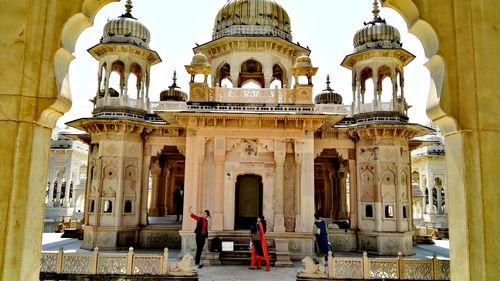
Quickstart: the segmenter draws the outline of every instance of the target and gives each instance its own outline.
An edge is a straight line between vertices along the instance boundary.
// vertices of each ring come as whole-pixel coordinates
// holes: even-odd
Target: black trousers
[[[206,237],[200,235],[196,235],[196,243],[197,247],[195,259],[195,264],[198,265],[200,264],[201,255],[203,250],[206,239]]]

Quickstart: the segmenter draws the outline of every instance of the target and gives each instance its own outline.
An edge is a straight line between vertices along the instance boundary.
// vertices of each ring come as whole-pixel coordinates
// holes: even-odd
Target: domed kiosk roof
[[[290,19],[286,11],[278,4],[273,0],[229,0],[219,11],[215,19],[213,38],[214,40],[225,36],[276,36],[288,41],[292,41]]]
[[[173,79],[173,83],[169,88],[168,90],[165,90],[160,93],[160,101],[187,101],[188,97],[186,93],[180,90],[180,87],[177,86],[176,81],[177,80],[176,75],[176,71],[174,71]]]
[[[318,104],[342,104],[342,96],[334,91],[334,90],[330,88],[330,78],[328,74],[326,82],[327,86],[322,92],[315,97],[315,103]]]
[[[368,49],[385,48],[401,48],[400,35],[399,31],[394,27],[386,23],[385,19],[380,18],[379,13],[378,1],[374,0],[373,7],[373,11],[374,19],[368,23],[364,23],[364,27],[358,30],[355,34],[353,39],[353,43],[356,52],[361,51]]]
[[[149,49],[150,33],[146,26],[141,23],[135,18],[132,16],[131,11],[133,6],[131,0],[127,0],[125,7],[126,7],[126,12],[117,18],[110,20],[105,24],[103,32],[103,37],[101,43],[130,43]]]

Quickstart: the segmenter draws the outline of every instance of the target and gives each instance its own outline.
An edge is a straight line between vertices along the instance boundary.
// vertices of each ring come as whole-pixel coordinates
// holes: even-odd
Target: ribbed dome
[[[177,77],[176,79],[176,73],[174,70],[173,83],[169,88],[168,90],[165,90],[160,93],[160,101],[186,101],[188,97],[186,93],[180,90],[180,86],[179,88],[176,84]]]
[[[286,11],[278,4],[272,0],[231,0],[219,10],[215,20],[213,38],[214,40],[225,36],[276,36],[289,41],[292,41],[290,19]]]
[[[196,66],[210,66],[209,60],[207,56],[205,54],[201,53],[198,53],[194,55],[192,59],[191,65]]]
[[[149,49],[150,33],[148,29],[141,23],[137,19],[132,16],[131,11],[132,6],[130,0],[126,3],[126,12],[117,18],[110,20],[105,24],[103,32],[103,37],[101,43],[129,43],[137,45]]]
[[[399,31],[394,27],[386,23],[385,19],[380,18],[378,14],[379,14],[378,2],[375,0],[373,10],[374,17],[373,21],[364,24],[365,26],[361,29],[357,31],[354,37],[353,42],[356,51],[362,51],[367,49],[388,48],[401,48],[400,35]]]
[[[318,104],[342,104],[343,99],[341,95],[335,92],[334,91],[334,90],[330,88],[330,79],[328,75],[327,78],[327,82],[326,80],[327,88],[323,90],[320,94],[315,97],[315,103]]]
[[[303,54],[296,58],[294,65],[294,67],[304,67],[302,68],[312,67],[312,62],[310,58],[310,57],[305,54]]]

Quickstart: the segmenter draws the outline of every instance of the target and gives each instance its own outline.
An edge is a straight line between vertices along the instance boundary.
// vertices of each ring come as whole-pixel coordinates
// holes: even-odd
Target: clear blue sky
[[[330,74],[332,82],[331,87],[343,96],[344,104],[350,104],[352,100],[351,83],[351,72],[339,65],[344,57],[353,51],[352,39],[356,31],[363,27],[363,22],[372,20],[372,0],[354,0],[346,1],[324,0],[275,0],[283,6],[290,16],[293,40],[304,46],[309,46],[312,51],[310,56],[314,66],[320,67],[314,81],[314,93],[318,94],[325,86],[326,75]],[[150,93],[151,101],[157,101],[161,92],[173,83],[171,79],[173,71],[177,69],[178,83],[187,93],[189,77],[184,68],[191,60],[195,43],[202,44],[211,40],[214,18],[219,10],[228,0],[134,0],[132,15],[147,26],[151,33],[150,47],[158,52],[163,62],[152,67]],[[59,120],[59,124],[78,118],[91,116],[92,105],[88,100],[94,97],[97,89],[97,61],[87,53],[87,49],[97,44],[102,35],[102,29],[107,20],[115,18],[124,12],[124,0],[106,5],[97,15],[93,26],[85,30],[79,37],[75,52],[75,58],[70,67],[70,81],[73,103],[72,109]],[[409,110],[410,121],[425,124],[427,120],[425,113],[425,103],[429,89],[429,73],[423,65],[426,61],[421,44],[416,37],[408,33],[405,22],[396,11],[383,7],[380,14],[390,24],[399,29],[402,37],[403,47],[415,55],[416,59],[405,68],[405,96],[409,104],[414,106]]]

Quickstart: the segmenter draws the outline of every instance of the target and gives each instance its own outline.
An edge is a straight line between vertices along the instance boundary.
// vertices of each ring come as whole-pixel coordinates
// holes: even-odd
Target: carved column
[[[53,167],[51,167],[49,173],[49,179],[48,194],[47,203],[47,207],[51,207],[55,206],[53,204],[54,186],[55,180],[56,180],[55,176],[55,172]]]
[[[152,216],[158,216],[158,202],[159,188],[161,169],[159,161],[160,161],[159,156],[155,156],[157,157],[152,157],[152,161],[153,161],[151,168],[151,172],[153,177],[152,182],[153,187],[152,190],[151,201],[151,205],[149,211],[149,215]]]
[[[351,158],[349,155],[349,178],[350,206],[350,210],[349,217],[351,229],[358,229],[358,218],[357,213],[362,214],[363,210],[358,207],[358,201],[362,200],[358,197],[359,191],[357,181],[357,173],[356,160]],[[355,149],[352,149],[352,152],[348,152],[355,154]]]
[[[200,149],[202,149],[202,142],[197,130],[193,128],[188,128],[186,134],[186,147],[185,170],[185,175],[190,175],[185,177],[183,217],[182,226],[182,231],[190,230],[194,230],[195,226],[195,221],[191,219],[186,219],[190,217],[189,208],[191,206],[193,212],[197,212],[199,189],[198,191],[198,186],[200,174],[199,166],[200,156]]]
[[[149,173],[151,161],[151,146],[145,146],[143,154],[141,184],[140,197],[137,201],[140,205],[135,209],[140,211],[139,220],[139,224],[144,226],[148,224],[148,208],[147,203],[148,199],[149,179]]]
[[[224,172],[225,154],[225,139],[219,137],[214,139],[214,151],[215,173],[215,188],[214,193],[216,200],[215,199],[214,212],[212,222],[212,230],[219,231],[223,231],[224,211],[224,182],[225,176]]]
[[[314,141],[311,134],[307,138],[302,140],[301,147],[301,157],[300,182],[301,216],[302,227],[301,228],[301,232],[312,232],[312,225],[314,221]]]
[[[58,174],[57,179],[56,196],[56,200],[54,205],[57,207],[61,206],[60,198],[61,198],[62,179],[62,176]]]
[[[340,170],[338,174],[340,178],[339,183],[340,181],[339,192],[339,219],[347,219],[348,217],[346,192],[346,177],[347,173],[346,168],[342,163]]]
[[[284,165],[286,154],[286,147],[284,142],[275,140],[275,147],[274,156],[276,173],[275,176],[275,199],[274,222],[274,232],[285,232],[284,218],[283,199],[283,193],[284,171]]]
[[[299,153],[300,149],[300,143],[297,141],[295,141],[295,232],[301,232],[302,227],[301,210],[301,168],[302,162],[301,153]]]
[[[64,199],[63,203],[64,207],[70,207],[70,190],[72,183],[72,172],[71,165],[67,167],[66,166],[65,180],[65,186]],[[71,159],[70,162],[71,163]]]

